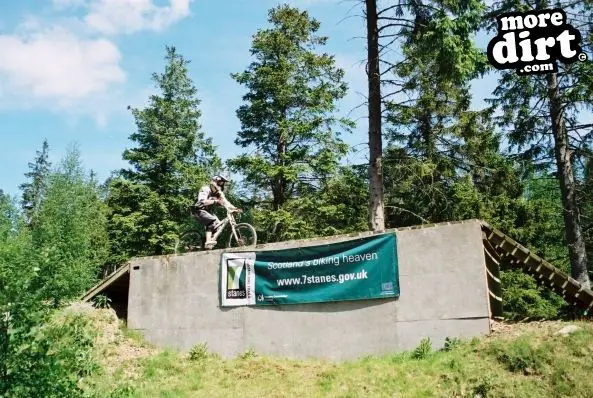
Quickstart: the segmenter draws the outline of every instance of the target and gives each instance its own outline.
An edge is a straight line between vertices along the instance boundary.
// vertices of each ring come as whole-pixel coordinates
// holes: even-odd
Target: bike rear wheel
[[[244,247],[255,246],[257,243],[257,234],[255,228],[249,224],[245,223],[235,225],[235,231],[237,235],[238,241],[234,235],[231,231],[227,248],[236,247]]]
[[[175,250],[175,254],[178,254],[192,252],[202,250],[204,249],[205,237],[202,231],[198,230],[191,230],[185,232],[181,234],[176,243]]]

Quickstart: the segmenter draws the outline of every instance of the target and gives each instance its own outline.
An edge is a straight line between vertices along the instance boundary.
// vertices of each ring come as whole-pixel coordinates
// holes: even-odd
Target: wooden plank
[[[553,291],[562,296],[570,304],[577,305],[582,308],[589,309],[593,307],[593,291],[582,288],[580,284],[563,271],[555,267],[503,233],[492,227],[485,222],[481,222],[482,230],[488,243],[484,242],[485,251],[491,256],[489,259],[491,261],[496,257],[488,252],[494,251],[499,256],[501,264],[504,261],[513,266],[519,266],[526,273],[533,276],[537,282],[549,288]]]
[[[110,285],[116,281],[122,276],[129,272],[129,263],[128,263],[118,269],[86,292],[80,299],[82,301],[87,301],[91,299],[105,289]]]

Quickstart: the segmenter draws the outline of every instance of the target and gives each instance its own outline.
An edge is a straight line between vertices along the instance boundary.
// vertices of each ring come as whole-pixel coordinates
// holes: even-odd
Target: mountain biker
[[[233,211],[239,210],[226,199],[223,193],[225,184],[229,180],[220,175],[216,175],[211,178],[209,185],[204,185],[200,190],[197,198],[195,202],[192,206],[192,213],[198,222],[206,227],[206,238],[205,247],[214,246],[217,242],[212,239],[212,235],[216,233],[222,224],[216,215],[209,213],[206,209],[215,204],[223,205]]]

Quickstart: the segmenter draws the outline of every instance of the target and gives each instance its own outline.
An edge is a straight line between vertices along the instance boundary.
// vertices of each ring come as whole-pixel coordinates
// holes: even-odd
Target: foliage
[[[315,35],[321,24],[304,12],[285,4],[270,10],[268,20],[273,27],[258,31],[253,38],[251,53],[256,59],[245,72],[232,74],[232,78],[249,89],[242,99],[247,102],[236,111],[242,127],[235,142],[242,147],[253,147],[256,153],[244,154],[228,161],[231,168],[244,174],[247,182],[262,192],[266,201],[271,196],[273,211],[277,211],[293,197],[317,191],[320,184],[333,174],[342,156],[346,154],[347,147],[340,139],[340,128],[348,132],[353,125],[352,121],[334,116],[337,101],[346,96],[347,86],[343,81],[344,71],[336,67],[334,57],[326,54],[316,54],[316,47],[326,45],[327,37]]]
[[[462,340],[460,338],[454,337],[452,338],[448,337],[445,339],[445,343],[443,349],[445,351],[449,351],[453,350],[457,347],[458,347],[462,344]]]
[[[79,379],[94,370],[94,363],[89,356],[92,344],[93,332],[84,318],[75,316],[59,319],[53,316],[48,302],[44,300],[47,290],[47,279],[43,275],[44,259],[36,246],[30,230],[26,228],[24,220],[14,216],[16,208],[0,194],[0,228],[7,233],[0,234],[0,397],[29,397],[33,396],[56,397],[68,397],[82,395],[77,383]],[[54,274],[55,279],[60,279],[60,274]],[[10,225],[9,229],[4,227]]]
[[[258,356],[254,349],[249,349],[239,355],[238,358],[241,360],[246,361],[257,357]]]
[[[422,338],[419,344],[414,350],[412,356],[412,358],[417,359],[423,359],[425,358],[431,353],[432,349],[432,343],[430,338]]]
[[[111,299],[105,295],[101,294],[97,294],[93,299],[93,305],[97,308],[110,308]]]
[[[392,227],[470,218],[482,218],[497,226],[513,224],[515,203],[521,192],[516,165],[504,157],[501,148],[501,138],[494,130],[490,110],[471,111],[470,80],[484,72],[486,60],[471,39],[478,28],[483,7],[480,2],[449,3],[436,1],[432,6],[412,3],[397,6],[416,16],[413,29],[404,26],[397,35],[402,41],[403,60],[396,63],[389,70],[396,77],[383,82],[395,92],[386,103],[386,120],[389,125],[390,144],[385,152],[385,191],[388,225]]]
[[[491,348],[492,352],[496,355],[497,360],[503,364],[512,372],[521,372],[525,374],[541,374],[544,370],[545,365],[549,364],[552,357],[553,344],[548,343],[537,346],[533,345],[526,337],[522,337],[504,346],[501,344],[494,344]]]
[[[22,343],[17,348],[18,354],[8,358],[7,397],[29,397],[33,396],[56,397],[63,397],[82,396],[82,391],[78,384],[79,380],[90,375],[99,368],[92,355],[96,331],[92,328],[88,319],[84,314],[69,314],[65,316],[55,316],[48,319],[46,323],[23,334],[14,336]]]
[[[525,191],[521,200],[514,210],[515,217],[513,225],[508,227],[505,232],[535,253],[565,272],[569,270],[570,264],[566,242],[564,235],[558,184],[554,178],[548,177],[544,174],[538,173],[529,177],[525,182]],[[567,308],[566,304],[563,299],[552,292],[547,288],[540,285],[531,277],[518,270],[504,268],[501,272],[503,304],[505,315],[508,319],[533,318],[551,318],[556,316]]]
[[[20,218],[13,199],[0,190],[0,242],[5,242],[8,238],[12,236],[15,231],[19,226]]]
[[[388,146],[385,155],[385,191],[388,225],[395,227],[414,225],[421,223],[477,218],[482,219],[505,231],[512,231],[517,221],[517,216],[522,206],[522,184],[518,167],[500,152],[500,138],[492,130],[487,113],[466,110],[455,116],[455,122],[448,127],[440,126],[427,127],[425,138],[435,141],[431,144],[410,142],[401,149],[394,144]],[[431,118],[446,117],[435,113]],[[416,140],[411,134],[407,139]],[[395,133],[394,140],[398,138]]]
[[[102,188],[82,167],[78,150],[72,147],[58,167],[52,170],[46,140],[25,175],[19,211],[14,199],[0,193],[0,397],[81,396],[80,378],[98,377],[92,351],[95,331],[83,315],[53,312],[94,284],[101,265],[116,265],[132,256],[169,254],[178,234],[196,224],[187,210],[201,185],[223,167],[210,138],[201,130],[199,100],[188,71],[189,62],[172,47],[167,47],[164,73],[151,75],[160,93],[151,96],[147,107],[131,109],[137,129],[130,137],[135,146],[122,153],[130,168],[117,171]],[[484,219],[566,272],[571,267],[563,216],[563,203],[554,162],[555,139],[551,132],[550,96],[544,76],[518,76],[514,71],[502,72],[489,109],[471,110],[470,81],[486,72],[486,57],[471,40],[483,18],[483,3],[477,0],[455,1],[434,0],[393,3],[380,11],[381,33],[390,40],[381,50],[387,126],[390,143],[383,156],[387,227],[472,218]],[[231,187],[227,197],[247,210],[240,220],[257,226],[260,243],[357,232],[367,229],[368,178],[359,167],[340,167],[340,161],[349,149],[340,136],[354,127],[352,120],[338,116],[337,103],[348,93],[343,73],[333,56],[319,52],[329,38],[319,35],[320,23],[307,13],[284,4],[268,11],[269,28],[256,31],[250,49],[254,60],[246,70],[231,77],[248,90],[237,113],[241,126],[235,143],[249,151],[230,160],[227,165],[246,176],[242,187]],[[227,395],[249,391],[262,396],[274,394],[274,372],[282,375],[278,383],[295,393],[294,386],[304,386],[305,395],[327,394],[354,395],[363,381],[365,393],[408,392],[414,397],[438,390],[452,395],[521,393],[535,396],[586,395],[593,386],[587,376],[592,370],[589,330],[560,340],[543,335],[544,345],[527,338],[470,345],[456,338],[447,339],[442,351],[433,353],[431,339],[423,339],[412,352],[386,358],[371,358],[341,366],[343,374],[325,365],[276,361],[247,351],[231,362],[209,353],[205,344],[192,347],[186,362],[171,351],[138,365],[145,380],[136,386],[131,380],[110,380],[107,396],[196,393]],[[593,110],[593,63],[560,64],[560,95],[571,152],[577,199],[590,265],[593,260],[593,163],[591,159],[591,132],[582,134],[584,110]],[[504,308],[507,318],[552,318],[568,309],[563,300],[517,269],[501,270]],[[580,21],[585,50],[593,50],[591,2],[558,2],[573,18]],[[502,12],[531,7],[524,1],[504,0],[493,3],[487,19]],[[399,39],[401,61],[389,59],[385,51]],[[109,306],[109,298],[97,296],[95,306]],[[548,4],[538,0],[537,8]]]
[[[368,191],[365,184],[365,180],[354,170],[346,167],[340,169],[339,173],[325,182],[317,193],[305,195],[288,200],[280,209],[275,211],[265,208],[253,210],[253,224],[258,230],[258,240],[263,243],[334,235],[362,231],[366,230],[367,220],[367,203]]]
[[[581,202],[583,226],[583,233],[585,241],[587,245],[588,257],[589,262],[588,267],[589,271],[593,270],[593,156],[591,156],[586,160],[584,172],[583,182],[579,191],[579,202]]]
[[[401,9],[397,19],[388,20],[396,25],[408,21],[396,35],[400,39],[403,59],[396,62],[387,61],[394,78],[384,77],[384,85],[392,90],[386,105],[390,144],[385,151],[384,172],[387,225],[393,227],[472,218],[479,218],[504,231],[562,269],[567,270],[568,252],[562,228],[562,209],[557,181],[547,181],[530,159],[506,151],[506,141],[514,142],[497,118],[494,108],[471,111],[470,80],[481,75],[486,70],[484,55],[469,39],[477,30],[484,10],[482,5],[475,2],[446,3],[437,2],[394,5],[393,10]],[[512,272],[504,272],[503,293],[507,317],[553,316],[562,305],[557,296],[538,286],[530,277]],[[502,120],[512,122],[517,120],[517,103],[534,93],[521,94],[518,90],[507,93]],[[531,114],[526,111],[522,114],[535,120],[542,114]],[[514,82],[517,78],[514,71],[507,73]],[[539,90],[539,98],[546,95],[545,90]],[[448,53],[453,55],[447,59],[440,57]]]
[[[43,200],[44,194],[46,189],[47,179],[51,167],[51,163],[48,159],[48,154],[49,146],[47,140],[44,139],[41,152],[37,151],[37,155],[33,163],[29,163],[29,167],[30,171],[25,174],[29,181],[20,185],[22,192],[22,198],[21,205],[24,212],[27,223],[30,225],[34,224],[36,215]]]
[[[0,396],[12,386],[9,378],[10,362],[18,358],[19,352],[18,348],[27,338],[31,330],[38,322],[42,315],[42,307],[36,297],[37,278],[38,266],[30,254],[33,247],[29,233],[13,223],[7,215],[15,210],[12,204],[5,195],[0,195],[0,204],[2,211],[0,215],[0,222],[3,232],[0,236],[0,373]]]
[[[138,130],[129,137],[138,146],[124,151],[123,158],[133,167],[119,171],[108,183],[109,193],[107,201],[110,208],[109,223],[110,240],[112,245],[110,262],[115,263],[124,261],[131,256],[164,254],[172,252],[175,239],[191,218],[189,207],[197,195],[199,189],[220,166],[220,161],[215,154],[211,139],[206,137],[199,122],[201,115],[197,91],[188,75],[188,61],[173,47],[167,47],[165,71],[160,74],[154,73],[152,77],[160,93],[151,96],[149,105],[143,109],[131,109]]]
[[[192,361],[199,361],[208,358],[210,355],[208,351],[207,343],[202,343],[200,344],[194,345],[191,349],[188,354],[188,359]]]
[[[505,313],[505,317],[512,320],[517,319],[522,319],[527,317],[533,319],[547,319],[556,317],[561,309],[566,305],[562,298],[553,293],[548,289],[537,284],[534,278],[518,270],[502,270],[501,277],[503,308]]]
[[[578,202],[576,192],[583,174],[583,159],[590,156],[591,134],[583,134],[580,126],[587,117],[585,111],[593,109],[593,86],[592,82],[593,66],[592,62],[578,62],[568,65],[558,62],[558,73],[520,76],[512,69],[500,73],[499,83],[488,102],[500,112],[496,122],[503,131],[514,156],[524,162],[533,170],[553,174],[561,188],[560,196],[564,221],[564,233],[571,259],[571,276],[588,287],[586,244],[582,238],[582,224],[580,214],[583,204]],[[554,6],[562,9],[567,13],[568,22],[578,27],[582,37],[581,47],[590,54],[593,49],[592,34],[591,3],[564,1],[554,2]],[[492,4],[486,26],[492,30],[496,27],[495,16],[506,12],[537,9],[541,10],[551,7],[551,1],[532,2],[511,0],[504,0]]]
[[[549,101],[545,75],[531,75],[519,76],[514,70],[502,71],[499,84],[488,101],[502,112],[497,120],[501,128],[505,130],[510,147],[519,156],[541,170],[553,171],[554,159],[554,147],[549,110]],[[593,64],[589,62],[578,62],[569,66],[559,62],[559,72],[562,76],[560,88],[561,101],[564,105],[565,119],[568,128],[574,127],[580,124],[579,119],[585,117],[584,111],[593,107],[593,85],[591,81],[593,74]],[[590,20],[591,7],[583,2],[562,1],[555,4],[568,13],[568,22],[579,26],[582,36],[581,46],[587,51],[593,51],[593,43],[589,37],[593,24]],[[489,10],[488,27],[493,30],[496,24],[494,16],[506,12],[536,8],[543,9],[548,2],[540,1],[533,5],[524,1],[506,0],[494,3]],[[572,147],[577,149],[574,155],[579,156],[584,145],[588,143],[587,138],[574,130],[569,135]]]
[[[105,262],[108,250],[106,210],[101,198],[101,193],[97,182],[87,175],[81,164],[78,149],[70,148],[59,167],[48,175],[47,187],[45,197],[39,209],[35,227],[32,232],[35,253],[39,258],[39,276],[42,284],[41,291],[42,297],[51,300],[56,306],[80,295],[95,283],[99,269]]]
[[[569,272],[570,266],[566,241],[563,229],[562,206],[558,184],[555,178],[540,174],[536,174],[527,181],[525,192],[525,205],[519,216],[517,237],[524,245],[528,245],[530,249],[565,272]]]

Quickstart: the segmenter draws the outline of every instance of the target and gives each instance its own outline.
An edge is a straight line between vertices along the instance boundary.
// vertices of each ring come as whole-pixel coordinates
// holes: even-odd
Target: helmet
[[[224,190],[224,187],[225,183],[229,181],[228,179],[220,175],[216,175],[212,177],[211,180],[214,184],[222,190]]]

